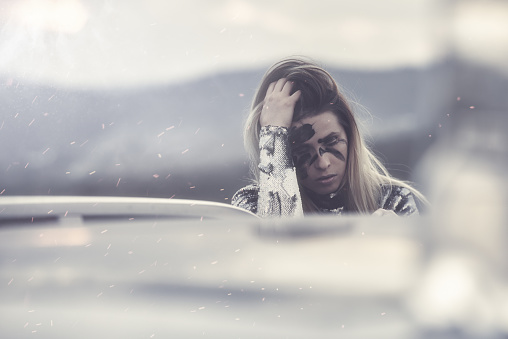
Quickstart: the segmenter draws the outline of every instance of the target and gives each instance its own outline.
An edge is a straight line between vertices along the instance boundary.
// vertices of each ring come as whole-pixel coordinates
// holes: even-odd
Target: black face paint
[[[314,162],[317,158],[317,156],[311,157],[311,154],[308,152],[298,154],[298,148],[302,146],[305,142],[309,140],[315,135],[315,131],[310,124],[305,124],[299,127],[292,127],[289,132],[289,141],[293,151],[293,161],[297,171],[298,176],[302,180],[306,179],[308,175],[306,167],[308,162],[310,164]]]
[[[290,131],[289,140],[291,144],[293,152],[293,162],[298,174],[300,180],[305,180],[308,176],[307,168],[317,160],[318,154],[311,156],[312,153],[303,151],[299,153],[298,150],[304,147],[304,143],[309,140],[316,134],[311,124],[305,124],[297,128],[293,127]],[[335,156],[338,159],[345,162],[346,160],[345,156],[338,150],[333,147],[335,145],[341,142],[345,143],[347,146],[347,141],[344,139],[338,139],[337,135],[332,134],[318,140],[319,145],[324,143],[325,147],[320,147],[318,151],[319,157],[328,152]]]
[[[310,153],[305,153],[299,156],[295,155],[293,157],[293,162],[297,172],[297,174],[300,180],[305,180],[308,176],[307,167],[307,163],[309,162],[313,162],[317,157],[315,156],[311,158],[311,157]]]
[[[324,149],[320,147],[319,149],[319,153],[321,157],[324,153],[328,152],[332,154],[337,158],[340,160],[345,161],[347,161],[346,160],[343,154],[339,151],[333,148],[329,147],[327,147]]]
[[[336,135],[330,134],[332,135],[329,135],[324,138],[318,139],[318,143],[322,144],[323,143],[328,145],[337,143],[339,140]],[[340,141],[346,141],[342,139],[341,139]]]
[[[309,124],[305,124],[299,127],[292,127],[289,132],[289,141],[292,146],[292,147],[296,147],[300,146],[305,142],[309,140],[314,136],[315,132],[311,125]]]
[[[347,146],[347,141],[344,139],[338,139],[338,135],[331,134],[322,139],[318,139],[318,143],[326,145],[324,149],[320,147],[319,152],[319,153],[321,157],[324,153],[329,152],[335,156],[337,158],[342,161],[346,161],[346,159],[344,155],[338,150],[332,147],[334,146],[341,142],[346,144]]]

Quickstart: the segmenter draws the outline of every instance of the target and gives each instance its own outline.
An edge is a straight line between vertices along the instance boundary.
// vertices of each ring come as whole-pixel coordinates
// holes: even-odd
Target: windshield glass
[[[189,1],[181,3],[154,0],[144,1],[3,1],[1,12],[0,79],[1,115],[0,119],[1,171],[0,191],[1,195],[98,195],[191,198],[228,203],[234,192],[248,182],[248,160],[242,144],[242,125],[259,82],[267,67],[283,57],[300,54],[314,59],[331,73],[349,98],[357,104],[354,108],[375,151],[396,178],[413,180],[424,193],[429,193],[427,177],[416,176],[424,154],[460,120],[458,111],[491,111],[506,108],[505,93],[500,88],[506,88],[506,48],[495,42],[507,36],[506,3],[452,2],[418,0],[409,2],[341,1],[308,2],[232,1]],[[495,84],[485,93],[482,83]],[[489,34],[480,34],[479,29],[488,30]]]

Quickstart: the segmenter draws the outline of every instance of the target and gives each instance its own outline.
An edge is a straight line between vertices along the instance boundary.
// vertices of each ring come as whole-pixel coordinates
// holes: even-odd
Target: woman
[[[415,198],[425,201],[424,197],[408,184],[391,177],[385,168],[367,147],[359,132],[353,112],[331,75],[313,63],[301,58],[290,58],[278,62],[267,71],[256,94],[246,124],[244,134],[245,145],[251,159],[251,170],[256,182],[239,190],[232,198],[232,204],[246,209],[262,217],[277,216],[300,216],[311,213],[330,213],[341,214],[347,212],[382,215],[399,215],[406,216],[418,214]]]

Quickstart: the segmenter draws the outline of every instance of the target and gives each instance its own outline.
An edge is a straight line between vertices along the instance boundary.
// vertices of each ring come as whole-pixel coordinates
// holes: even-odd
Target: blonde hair
[[[426,198],[408,183],[394,178],[390,175],[384,166],[370,150],[361,136],[356,119],[348,102],[339,89],[338,85],[330,74],[310,60],[302,57],[294,57],[281,60],[268,69],[264,76],[252,102],[251,109],[245,124],[244,135],[244,144],[250,159],[250,169],[255,181],[259,182],[259,133],[261,128],[259,120],[266,92],[269,84],[283,77],[294,82],[293,91],[301,90],[302,94],[295,107],[293,121],[298,121],[305,117],[311,117],[329,111],[335,114],[339,122],[346,132],[348,143],[348,153],[345,178],[341,185],[348,190],[347,210],[362,213],[371,213],[377,209],[382,192],[382,186],[388,186],[397,185],[409,189],[420,202],[426,204]],[[317,207],[305,193],[304,189],[300,189],[303,208],[306,213],[317,212]]]

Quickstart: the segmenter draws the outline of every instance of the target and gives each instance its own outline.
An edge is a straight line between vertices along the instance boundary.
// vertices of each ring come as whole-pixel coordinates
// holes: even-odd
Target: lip
[[[331,175],[322,176],[315,180],[319,183],[322,184],[328,184],[334,181],[334,180],[337,175],[335,174],[329,174]]]

